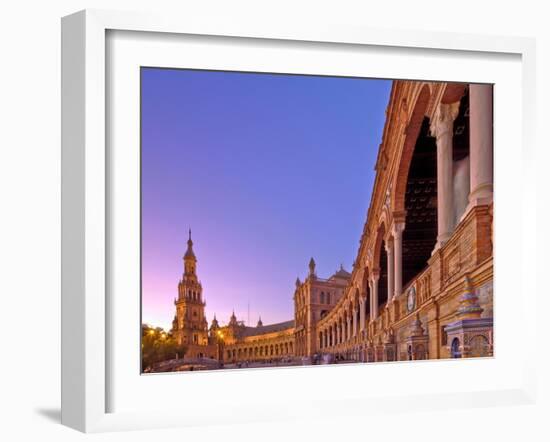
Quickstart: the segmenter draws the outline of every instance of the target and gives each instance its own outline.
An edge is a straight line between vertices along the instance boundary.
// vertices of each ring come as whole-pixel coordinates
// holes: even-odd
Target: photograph
[[[546,140],[550,69],[550,28],[543,3],[459,2],[271,1],[53,1],[23,0],[4,3],[0,16],[5,68],[1,70],[2,145],[1,290],[4,328],[0,440],[19,441],[96,441],[246,441],[388,439],[429,442],[447,439],[549,441],[550,359],[545,321],[550,305],[547,287],[550,149]]]
[[[493,357],[495,341],[493,330],[493,84],[171,68],[142,66],[140,70],[141,319],[141,374],[156,373],[269,368]]]

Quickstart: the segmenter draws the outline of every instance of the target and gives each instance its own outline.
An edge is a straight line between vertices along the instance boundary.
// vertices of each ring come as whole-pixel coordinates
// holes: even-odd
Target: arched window
[[[460,346],[460,342],[458,338],[454,338],[451,345],[451,358],[461,358]]]
[[[325,293],[323,292],[321,292],[320,299],[320,303],[323,304],[325,303]]]
[[[331,303],[331,296],[330,292],[327,292],[326,297],[326,303],[329,304]]]

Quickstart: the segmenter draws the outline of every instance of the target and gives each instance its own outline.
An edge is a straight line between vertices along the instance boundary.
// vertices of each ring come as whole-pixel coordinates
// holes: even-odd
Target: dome
[[[345,279],[349,279],[351,276],[351,274],[344,269],[343,266],[344,265],[341,265],[339,270],[334,273],[331,277],[330,279],[336,278]]]

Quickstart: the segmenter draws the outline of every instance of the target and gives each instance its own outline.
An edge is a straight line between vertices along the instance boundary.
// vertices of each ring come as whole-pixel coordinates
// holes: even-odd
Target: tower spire
[[[187,250],[184,256],[184,259],[190,258],[196,260],[193,250],[193,242],[191,236],[191,228],[189,228],[189,238],[187,242]]]
[[[184,262],[184,276],[193,278],[196,282],[196,267],[197,259],[194,253],[193,248],[193,242],[191,238],[191,230],[189,227],[189,238],[187,242],[187,249],[185,253],[183,258]]]
[[[315,276],[315,269],[316,265],[315,261],[312,256],[309,263],[309,272],[310,276]]]

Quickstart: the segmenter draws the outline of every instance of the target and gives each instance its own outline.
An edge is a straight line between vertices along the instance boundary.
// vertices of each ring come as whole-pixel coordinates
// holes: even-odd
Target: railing
[[[415,286],[416,294],[416,306],[419,306],[425,303],[431,296],[431,282],[432,270],[430,266],[427,266],[411,280],[407,283],[402,292],[398,297],[398,299],[403,299],[411,288]]]

